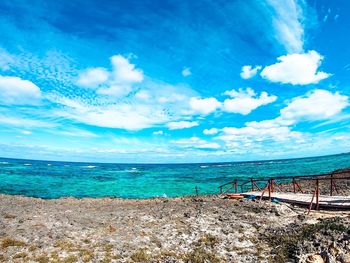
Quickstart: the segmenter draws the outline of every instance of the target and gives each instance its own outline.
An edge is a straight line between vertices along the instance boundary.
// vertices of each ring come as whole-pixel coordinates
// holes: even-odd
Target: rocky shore
[[[350,262],[350,214],[346,212],[313,212],[308,216],[305,209],[280,203],[262,202],[245,200],[237,201],[211,196],[133,200],[111,198],[89,199],[64,198],[52,200],[45,200],[18,196],[0,195],[0,262],[175,262],[346,262]]]

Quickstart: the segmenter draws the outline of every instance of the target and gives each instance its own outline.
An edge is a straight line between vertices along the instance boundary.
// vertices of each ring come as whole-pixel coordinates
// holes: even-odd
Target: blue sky
[[[350,52],[349,48],[350,8],[348,1],[246,0],[224,1],[91,1],[36,1],[6,0],[0,2],[0,156],[7,157],[54,160],[114,162],[186,162],[237,161],[311,156],[346,152],[350,150],[350,103]]]

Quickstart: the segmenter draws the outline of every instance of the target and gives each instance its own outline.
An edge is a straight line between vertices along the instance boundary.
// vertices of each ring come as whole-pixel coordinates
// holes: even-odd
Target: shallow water
[[[79,163],[44,161],[25,160],[0,158],[0,193],[15,194],[45,198],[56,198],[68,196],[81,197],[98,197],[111,196],[129,198],[142,198],[160,196],[166,196],[171,197],[195,194],[195,187],[198,187],[200,194],[218,193],[218,186],[236,178],[240,179],[259,178],[275,176],[298,176],[328,172],[342,168],[350,167],[350,154],[338,155],[298,159],[232,163],[182,164],[112,164],[90,163]]]

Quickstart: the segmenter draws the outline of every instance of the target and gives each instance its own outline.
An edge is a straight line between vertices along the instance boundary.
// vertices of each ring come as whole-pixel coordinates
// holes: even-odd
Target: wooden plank
[[[273,192],[271,194],[271,198],[275,198],[283,202],[299,204],[306,205],[310,204],[312,198],[312,194],[292,193],[287,193]],[[350,208],[350,196],[331,196],[319,195],[319,203],[321,207],[338,208]],[[253,196],[260,197],[263,193],[260,191],[250,192],[242,193],[243,196]],[[263,196],[265,198],[269,198],[268,193],[265,192]],[[316,200],[314,200],[312,204],[316,204]]]

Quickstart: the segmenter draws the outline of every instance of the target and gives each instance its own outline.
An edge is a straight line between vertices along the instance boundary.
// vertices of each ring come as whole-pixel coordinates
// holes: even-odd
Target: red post
[[[309,207],[308,214],[309,214],[312,208],[313,202],[315,195],[316,191],[314,191],[311,201]]]
[[[317,179],[316,182],[316,210],[319,210],[319,179]]]
[[[293,181],[293,192],[296,193],[296,187],[295,183],[295,179],[294,177],[292,183]]]
[[[274,179],[271,179],[271,192],[274,192]]]
[[[333,174],[331,174],[331,183],[330,192],[330,196],[333,196],[333,186],[334,188],[333,183]]]

